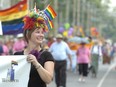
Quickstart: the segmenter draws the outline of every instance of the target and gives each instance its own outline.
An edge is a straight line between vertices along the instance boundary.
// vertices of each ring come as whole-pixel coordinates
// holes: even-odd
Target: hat
[[[62,38],[64,37],[60,34],[58,34],[57,33],[56,38]]]
[[[17,37],[18,38],[24,37],[23,36],[22,32],[21,34],[18,34]]]
[[[47,31],[53,29],[53,25],[52,20],[57,16],[55,12],[51,6],[49,4],[45,9],[41,11],[38,9],[37,10],[35,5],[35,8],[29,11],[28,15],[24,17],[23,22],[24,20],[24,30],[28,30],[35,29],[37,27],[42,27],[44,31]]]

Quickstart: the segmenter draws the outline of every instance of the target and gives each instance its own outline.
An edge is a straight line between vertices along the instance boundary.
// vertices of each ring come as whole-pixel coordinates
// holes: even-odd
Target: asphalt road
[[[116,61],[111,64],[110,65],[106,64],[104,65],[100,63],[99,65],[99,69],[97,78],[92,78],[91,74],[90,72],[87,78],[86,77],[86,82],[80,82],[78,81],[79,77],[78,73],[74,73],[70,71],[67,71],[67,87],[116,87],[116,69],[113,67],[116,65]],[[54,80],[53,79],[53,83],[52,81],[48,86],[49,87],[56,87]]]

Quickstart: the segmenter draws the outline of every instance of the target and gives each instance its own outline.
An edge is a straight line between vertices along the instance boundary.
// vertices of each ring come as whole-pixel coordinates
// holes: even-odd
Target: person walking
[[[43,50],[41,46],[44,39],[44,34],[46,31],[47,26],[45,22],[46,21],[43,15],[44,15],[44,13],[40,15],[40,14],[35,12],[35,11],[32,10],[24,19],[24,37],[27,43],[27,47],[23,50],[18,52],[15,52],[14,55],[29,55],[27,56],[27,60],[30,64],[31,62],[31,67],[28,84],[28,87],[47,87],[47,84],[51,82],[53,78],[54,68],[54,59],[51,53],[48,51]]]
[[[99,45],[98,41],[94,41],[94,44],[91,49],[91,65],[92,69],[91,67],[92,77],[97,77],[98,69],[99,65],[98,67],[99,63],[99,58],[101,58],[102,54],[101,46]]]
[[[111,49],[111,45],[106,41],[105,43],[104,41],[102,48],[103,60],[103,64],[110,64],[111,62],[110,55]]]
[[[71,51],[67,43],[63,41],[63,36],[61,34],[57,34],[56,37],[56,42],[55,42],[50,46],[49,50],[52,54],[55,60],[55,77],[56,87],[66,87],[66,76],[67,62],[67,58],[69,58],[70,62],[70,68],[72,64],[71,57]]]
[[[91,60],[90,57],[91,59],[90,54],[90,49],[85,46],[86,43],[85,42],[81,42],[80,47],[78,49],[76,55],[77,55],[78,69],[79,67],[78,71],[79,69],[79,74],[80,76],[78,81],[81,82],[85,82],[85,77],[87,77],[88,73],[88,64],[89,64]]]
[[[13,48],[13,53],[17,52],[18,50],[18,52],[22,50],[26,47],[26,42],[24,40],[22,32],[21,34],[19,34],[17,35],[17,39],[14,43]]]
[[[1,56],[5,55],[9,55],[9,50],[6,44],[1,41],[0,42],[0,55],[3,55]]]

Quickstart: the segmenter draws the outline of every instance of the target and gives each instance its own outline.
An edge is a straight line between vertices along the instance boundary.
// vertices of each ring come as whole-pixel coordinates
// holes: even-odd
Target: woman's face
[[[42,28],[38,28],[34,30],[31,35],[30,41],[31,41],[36,44],[41,44],[43,42],[44,36],[44,32]]]

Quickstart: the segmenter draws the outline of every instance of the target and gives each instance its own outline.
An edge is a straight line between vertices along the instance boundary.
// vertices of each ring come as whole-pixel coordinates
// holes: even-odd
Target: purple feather
[[[38,59],[38,57],[40,53],[36,50],[33,50],[29,53],[33,55]]]

